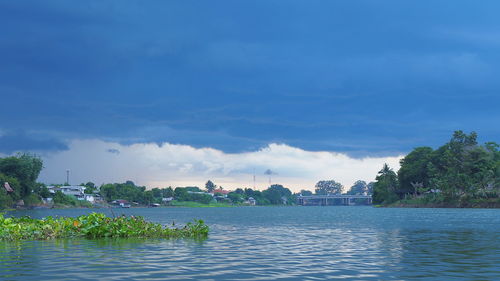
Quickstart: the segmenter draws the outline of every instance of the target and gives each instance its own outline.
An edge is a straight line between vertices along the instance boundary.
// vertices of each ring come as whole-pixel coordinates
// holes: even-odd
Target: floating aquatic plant
[[[207,225],[201,220],[195,220],[179,228],[164,226],[160,224],[146,221],[143,217],[137,216],[121,216],[113,218],[108,217],[101,213],[92,213],[74,218],[66,217],[35,219],[25,216],[17,218],[13,217],[5,217],[0,214],[0,240],[43,240],[57,238],[62,238],[83,237],[91,239],[104,238],[108,237],[112,238],[125,237],[164,238],[203,238],[207,237],[209,229]]]

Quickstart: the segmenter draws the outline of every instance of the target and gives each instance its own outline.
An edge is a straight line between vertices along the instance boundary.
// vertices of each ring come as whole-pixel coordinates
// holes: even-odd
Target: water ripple
[[[378,209],[367,207],[322,207],[272,208],[223,208],[203,209],[189,208],[149,209],[129,209],[122,211],[127,214],[142,215],[151,220],[163,223],[186,222],[194,218],[204,219],[211,227],[209,238],[204,241],[147,239],[59,240],[49,241],[0,242],[0,279],[11,280],[237,280],[322,280],[339,279],[362,280],[399,280],[474,279],[489,280],[500,279],[500,269],[498,263],[500,259],[500,210],[410,209]],[[46,210],[33,212],[32,216],[39,217],[58,214],[72,216],[81,214],[89,210]],[[22,215],[26,213],[18,212],[13,215]]]

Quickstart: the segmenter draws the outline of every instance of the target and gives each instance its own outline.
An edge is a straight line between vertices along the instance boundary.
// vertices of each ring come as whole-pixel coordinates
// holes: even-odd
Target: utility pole
[[[69,184],[69,179],[70,171],[68,168],[66,171],[67,180],[66,178],[66,184],[70,185]]]
[[[255,191],[256,186],[255,188],[256,184],[256,180],[255,171],[255,167],[253,170],[253,188]]]

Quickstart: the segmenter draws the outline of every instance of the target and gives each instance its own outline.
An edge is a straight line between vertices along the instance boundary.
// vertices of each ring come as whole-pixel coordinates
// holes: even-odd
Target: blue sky
[[[398,156],[417,146],[438,146],[448,140],[454,130],[477,131],[481,141],[498,141],[500,117],[500,22],[498,1],[143,1],[0,1],[0,96],[0,153],[8,154],[21,150],[55,153],[70,149],[71,140],[93,139],[127,145],[155,142],[186,145],[196,148],[213,148],[226,153],[256,152],[272,143],[280,143],[310,151],[325,151],[345,153],[354,158]]]

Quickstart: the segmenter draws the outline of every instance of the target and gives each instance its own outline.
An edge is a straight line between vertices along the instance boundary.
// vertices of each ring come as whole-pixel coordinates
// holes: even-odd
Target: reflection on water
[[[0,242],[0,279],[15,280],[62,280],[66,279],[111,280],[137,279],[144,280],[175,280],[184,279],[207,280],[286,280],[367,279],[379,280],[438,279],[475,279],[492,280],[500,278],[500,244],[500,210],[410,209],[380,209],[368,207],[292,207],[288,208],[268,207],[246,208],[209,208],[127,209],[122,211],[128,214],[141,215],[151,220],[166,224],[189,221],[194,218],[204,219],[211,227],[210,237],[206,241],[147,239],[111,239],[93,240],[79,239],[46,241]],[[52,215],[76,216],[89,210],[45,210],[30,214],[37,217]],[[13,215],[22,215],[27,213],[18,212]]]

